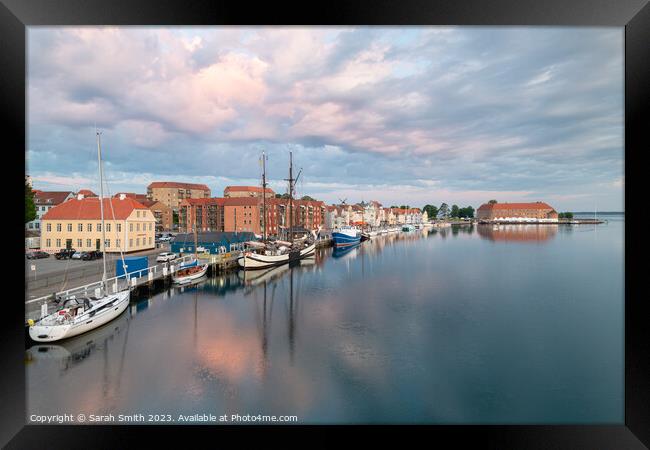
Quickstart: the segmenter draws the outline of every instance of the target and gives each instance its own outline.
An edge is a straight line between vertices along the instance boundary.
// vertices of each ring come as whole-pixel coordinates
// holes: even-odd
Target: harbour
[[[622,334],[622,228],[625,220],[620,215],[599,226],[555,227],[532,225],[458,225],[379,235],[341,253],[334,247],[319,247],[313,257],[262,271],[212,270],[204,279],[187,286],[158,283],[133,295],[128,310],[114,321],[81,336],[50,344],[28,343],[25,357],[29,413],[47,414],[58,411],[115,416],[137,412],[192,416],[199,412],[217,417],[230,412],[297,415],[299,423],[406,423],[416,419],[421,423],[542,423],[558,419],[585,424],[616,420],[623,413]],[[174,361],[163,370],[154,361]],[[84,396],[76,395],[82,379]],[[588,351],[595,344],[600,352]]]

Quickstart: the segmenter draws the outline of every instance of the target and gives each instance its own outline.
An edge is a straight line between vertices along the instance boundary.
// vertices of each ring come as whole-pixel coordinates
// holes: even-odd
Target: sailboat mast
[[[101,157],[101,146],[100,137],[101,133],[96,130],[97,142],[98,168],[99,174],[100,186],[100,194],[99,198],[100,208],[101,223],[102,233],[102,244],[99,249],[103,249],[104,254],[105,252],[105,241],[106,243],[105,234],[104,212],[103,201],[103,175]],[[105,287],[106,279],[106,258],[103,253],[101,260],[102,259],[103,264],[102,287]]]
[[[293,242],[293,189],[292,166],[292,152],[290,152],[289,181],[289,221],[290,241]]]
[[[266,241],[267,237],[266,226],[267,215],[266,214],[266,188],[267,184],[266,183],[265,164],[266,158],[264,150],[262,153],[262,165],[263,169],[262,178],[262,185],[263,207],[262,213],[263,215],[263,241]]]
[[[194,224],[194,228],[193,226],[194,234],[194,248],[195,258],[198,262],[198,251],[197,249],[198,243],[197,226],[196,224],[197,220],[196,215],[195,213]]]

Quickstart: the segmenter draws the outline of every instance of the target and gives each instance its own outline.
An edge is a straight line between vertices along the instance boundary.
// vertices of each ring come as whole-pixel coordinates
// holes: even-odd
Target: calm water
[[[239,414],[297,415],[299,423],[624,423],[624,379],[623,216],[607,216],[609,223],[598,226],[476,226],[383,236],[343,254],[327,248],[295,268],[281,267],[265,273],[237,273],[210,278],[192,287],[176,288],[131,305],[128,311],[106,327],[54,346],[34,346],[26,351],[27,414],[172,414]]]

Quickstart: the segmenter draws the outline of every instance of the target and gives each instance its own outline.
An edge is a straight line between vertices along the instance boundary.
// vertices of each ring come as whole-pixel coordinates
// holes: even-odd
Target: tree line
[[[442,203],[439,207],[429,204],[425,205],[422,209],[422,211],[427,213],[428,218],[444,219],[455,218],[453,219],[462,218],[473,218],[475,210],[472,206],[460,207],[454,204],[450,208],[446,203]]]

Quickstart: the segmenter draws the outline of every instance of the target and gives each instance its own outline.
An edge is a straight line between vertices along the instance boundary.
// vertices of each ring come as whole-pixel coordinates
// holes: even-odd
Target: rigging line
[[[102,172],[102,177],[107,190],[112,217],[113,223],[115,229],[116,239],[116,245],[118,242],[120,243],[117,247],[119,251],[123,269],[125,275],[127,272],[127,267],[124,258],[123,249],[121,244],[121,240],[117,230],[117,226],[112,199],[112,194],[109,186],[108,181],[104,172],[104,167],[103,164],[101,168]],[[101,257],[106,257],[106,253],[105,242],[104,243],[104,253]],[[124,233],[126,233],[126,219],[124,223],[125,228]]]

